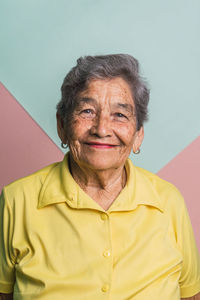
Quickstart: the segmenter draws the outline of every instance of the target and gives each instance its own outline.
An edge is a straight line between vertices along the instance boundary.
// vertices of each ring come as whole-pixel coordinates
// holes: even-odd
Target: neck
[[[95,201],[102,207],[107,210],[109,207],[119,194],[124,187],[126,183],[126,172],[124,166],[117,168],[102,170],[97,170],[91,169],[83,165],[80,165],[76,163],[70,154],[70,165],[71,173],[74,179],[81,188]]]

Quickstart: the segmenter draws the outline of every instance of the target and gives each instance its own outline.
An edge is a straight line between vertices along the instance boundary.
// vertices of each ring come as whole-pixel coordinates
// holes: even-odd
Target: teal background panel
[[[131,156],[136,164],[155,172],[160,169],[199,135],[200,123],[199,113],[200,109],[200,86],[199,82],[200,74],[200,41],[199,37],[200,19],[200,0],[187,0],[153,0],[149,1],[143,0],[112,0],[108,1],[80,0],[67,1],[61,0],[0,0],[0,77],[2,82],[43,129],[55,143],[60,144],[56,131],[55,110],[56,104],[60,98],[60,86],[65,75],[74,64],[79,56],[91,54],[128,53],[139,59],[143,75],[148,79],[151,88],[150,111],[150,120],[145,126],[145,139],[139,156]]]

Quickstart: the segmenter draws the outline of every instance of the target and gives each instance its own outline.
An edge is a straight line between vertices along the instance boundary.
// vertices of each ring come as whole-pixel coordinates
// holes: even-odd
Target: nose
[[[100,138],[108,137],[112,135],[112,132],[111,123],[109,118],[110,117],[106,115],[102,113],[95,119],[90,131],[92,135],[94,135]]]

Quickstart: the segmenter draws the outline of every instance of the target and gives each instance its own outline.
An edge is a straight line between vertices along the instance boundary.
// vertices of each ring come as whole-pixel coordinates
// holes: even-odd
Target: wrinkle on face
[[[131,90],[127,82],[120,78],[114,78],[107,80],[94,80],[90,81],[86,90],[82,91],[77,98],[77,103],[74,110],[70,124],[70,133],[68,133],[67,138],[71,153],[77,163],[82,164],[90,168],[106,169],[107,168],[116,168],[124,164],[130,153],[137,135],[136,124],[135,108]],[[112,149],[108,149],[104,151],[100,149],[95,149],[87,146],[86,143],[93,140],[102,143],[112,144],[118,146]],[[125,117],[119,117],[120,114],[127,116]]]

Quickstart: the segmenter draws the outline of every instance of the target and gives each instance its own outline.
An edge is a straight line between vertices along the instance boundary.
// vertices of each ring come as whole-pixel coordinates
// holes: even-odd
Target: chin
[[[115,169],[120,167],[125,164],[122,161],[120,164],[119,160],[113,160],[113,157],[108,159],[109,158],[103,157],[101,160],[99,156],[98,159],[91,159],[84,160],[84,164],[85,164],[90,168],[94,170],[106,170],[115,168]]]

